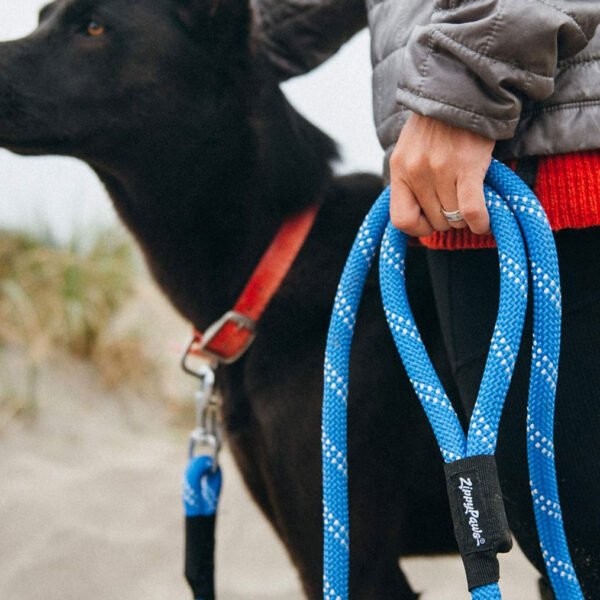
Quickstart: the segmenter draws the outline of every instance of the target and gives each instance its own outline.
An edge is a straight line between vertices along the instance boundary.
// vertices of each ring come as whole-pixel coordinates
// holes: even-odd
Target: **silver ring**
[[[445,211],[442,207],[441,211],[442,213],[446,218],[448,222],[459,222],[464,220],[459,210],[453,211]]]

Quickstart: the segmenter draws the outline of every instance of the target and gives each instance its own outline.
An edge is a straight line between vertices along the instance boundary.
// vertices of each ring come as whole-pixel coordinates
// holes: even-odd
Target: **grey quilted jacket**
[[[371,32],[372,46],[374,114],[378,136],[388,157],[411,110],[472,130],[497,141],[495,155],[502,158],[549,154],[600,148],[600,29],[600,0],[255,0],[259,41],[283,80],[308,71],[324,61],[354,34],[368,24]]]

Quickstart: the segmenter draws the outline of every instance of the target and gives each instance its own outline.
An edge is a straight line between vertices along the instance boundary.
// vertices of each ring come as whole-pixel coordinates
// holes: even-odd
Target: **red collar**
[[[318,206],[313,205],[301,212],[286,219],[260,261],[233,308],[211,325],[202,333],[195,329],[193,339],[184,358],[183,365],[186,369],[186,360],[189,355],[204,357],[218,364],[230,364],[238,360],[246,351],[254,340],[257,323],[286,276],[312,228],[318,212]]]

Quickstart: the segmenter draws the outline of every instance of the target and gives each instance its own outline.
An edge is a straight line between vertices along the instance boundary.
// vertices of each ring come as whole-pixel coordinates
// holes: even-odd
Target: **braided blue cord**
[[[545,215],[531,191],[506,167],[493,160],[487,180],[491,187],[485,189],[492,227],[498,241],[501,283],[499,312],[491,342],[490,350],[467,438],[424,348],[406,297],[404,263],[407,238],[389,224],[389,190],[384,191],[362,224],[343,273],[336,296],[326,349],[322,437],[323,457],[324,559],[324,599],[329,600],[348,600],[349,516],[347,489],[346,426],[350,346],[363,287],[380,242],[380,281],[386,316],[407,373],[430,421],[444,460],[449,463],[470,456],[494,454],[501,414],[519,350],[527,299],[527,260],[516,216],[529,243],[528,247],[534,279],[534,367],[531,378],[528,428],[531,481],[539,533],[551,581],[558,600],[583,599],[571,562],[560,515],[553,449],[553,411],[560,338],[560,294],[555,245]],[[493,584],[472,590],[474,600],[501,599],[498,586]],[[510,191],[504,200],[494,190]]]
[[[502,195],[517,218],[527,244],[532,281],[533,309],[533,331],[532,364],[530,380],[527,425],[530,483],[540,544],[549,578],[557,600],[583,600],[583,595],[571,559],[566,538],[560,504],[554,454],[554,413],[560,351],[561,323],[562,306],[559,269],[555,242],[546,216],[538,200],[527,186],[507,168],[499,164],[488,172],[487,181],[494,189],[511,191]]]
[[[186,517],[211,516],[216,514],[222,487],[222,473],[220,468],[214,469],[214,458],[207,455],[200,455],[190,459],[184,477],[182,489],[182,498]]]
[[[491,584],[474,589],[472,593],[472,600],[501,600],[501,595],[499,587],[497,584]]]
[[[333,314],[328,335],[324,372],[324,402],[322,420],[323,484],[324,554],[324,599],[329,600],[348,600],[349,526],[347,482],[347,406],[350,348],[358,309],[365,281],[376,253],[378,245],[389,219],[389,190],[386,190],[369,213],[360,228],[341,279],[334,303]]]

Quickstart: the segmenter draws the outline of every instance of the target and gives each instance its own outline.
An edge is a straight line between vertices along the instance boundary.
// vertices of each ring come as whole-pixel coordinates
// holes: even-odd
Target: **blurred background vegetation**
[[[0,341],[27,346],[35,358],[46,354],[50,348],[60,348],[86,358],[92,357],[101,334],[110,320],[132,293],[132,280],[134,269],[131,247],[126,239],[111,232],[99,232],[90,239],[75,239],[66,247],[62,247],[49,235],[39,237],[29,233],[0,231]]]
[[[129,388],[141,393],[155,383],[158,366],[149,355],[140,324],[130,318],[121,318],[129,303],[134,301],[139,285],[146,278],[140,259],[127,235],[119,228],[79,234],[66,244],[61,244],[48,232],[35,233],[0,230],[0,354],[19,352],[23,359],[24,372],[15,373],[5,360],[0,361],[0,427],[19,414],[34,414],[37,405],[40,368],[58,354],[67,354],[75,358],[91,362],[98,370],[105,385],[111,388]]]

